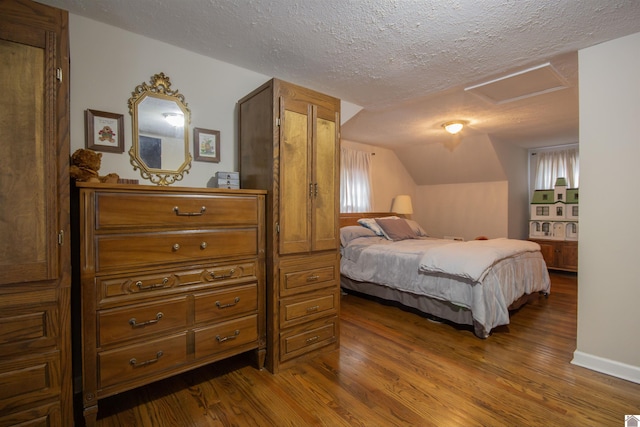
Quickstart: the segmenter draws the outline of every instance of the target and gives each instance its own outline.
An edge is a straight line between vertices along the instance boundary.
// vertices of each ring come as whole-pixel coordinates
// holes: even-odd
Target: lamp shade
[[[411,199],[409,195],[399,195],[394,198],[391,211],[400,214],[412,214],[413,212],[412,203]]]

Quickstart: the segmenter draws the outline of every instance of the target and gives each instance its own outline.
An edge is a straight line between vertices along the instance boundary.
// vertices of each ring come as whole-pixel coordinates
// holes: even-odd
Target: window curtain
[[[366,212],[371,210],[372,201],[371,184],[371,153],[349,149],[341,146],[341,166],[340,171],[341,175],[340,188],[340,211],[345,213],[352,212]]]
[[[536,153],[536,163],[535,190],[553,189],[557,178],[562,177],[566,178],[568,188],[579,188],[579,151],[577,147],[575,148],[568,148],[549,151],[540,151]]]

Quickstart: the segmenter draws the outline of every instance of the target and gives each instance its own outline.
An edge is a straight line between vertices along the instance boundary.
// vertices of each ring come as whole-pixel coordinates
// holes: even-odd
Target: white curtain
[[[366,212],[371,210],[372,201],[371,184],[371,153],[349,149],[341,146],[341,161],[340,202],[340,211],[345,213],[350,212]]]
[[[535,190],[553,189],[557,178],[564,177],[567,181],[568,188],[579,188],[579,152],[577,147],[573,148],[567,148],[550,151],[540,151],[535,154],[536,161]]]

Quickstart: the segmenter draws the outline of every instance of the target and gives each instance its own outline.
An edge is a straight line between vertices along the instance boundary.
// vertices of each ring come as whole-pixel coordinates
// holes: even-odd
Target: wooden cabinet
[[[70,324],[70,303],[69,184],[68,170],[69,148],[69,85],[68,14],[64,11],[26,0],[7,0],[0,3],[0,107],[3,117],[0,121],[0,237],[0,384],[0,426],[21,425],[73,426]]]
[[[264,226],[265,192],[258,190],[225,190],[77,183],[79,254],[78,289],[80,296],[81,325],[82,397],[87,425],[95,425],[99,399],[247,351],[255,351],[257,367],[262,368],[266,354],[265,291],[265,243]]]
[[[530,239],[535,242],[536,242],[540,245],[542,254],[549,269],[553,269],[566,271],[577,272],[578,264],[578,241],[562,241],[552,240]]]
[[[279,80],[273,79],[239,101],[239,130],[240,178],[242,186],[267,190],[267,278],[268,342],[267,367],[273,372],[292,363],[300,356],[315,354],[316,350],[334,349],[339,346],[339,261],[338,253],[339,153],[340,100]]]

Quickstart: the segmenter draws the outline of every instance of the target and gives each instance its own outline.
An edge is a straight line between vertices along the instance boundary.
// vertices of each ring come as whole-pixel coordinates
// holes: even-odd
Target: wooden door
[[[279,183],[279,254],[288,254],[306,252],[311,251],[311,229],[310,206],[313,189],[310,166],[311,150],[311,128],[309,124],[309,105],[305,103],[288,101],[281,98],[281,103]]]
[[[0,278],[0,284],[50,280],[58,277],[58,227],[56,214],[58,210],[56,165],[56,123],[51,112],[55,107],[56,72],[55,53],[56,38],[54,33],[42,29],[15,24],[4,23],[0,39],[0,108],[2,112],[0,119],[0,174],[0,269],[4,270]]]
[[[337,232],[338,211],[337,207],[339,190],[339,147],[337,125],[339,119],[336,112],[313,107],[314,124],[313,165],[312,169],[314,188],[312,215],[312,250],[321,250],[337,249],[338,245]]]

